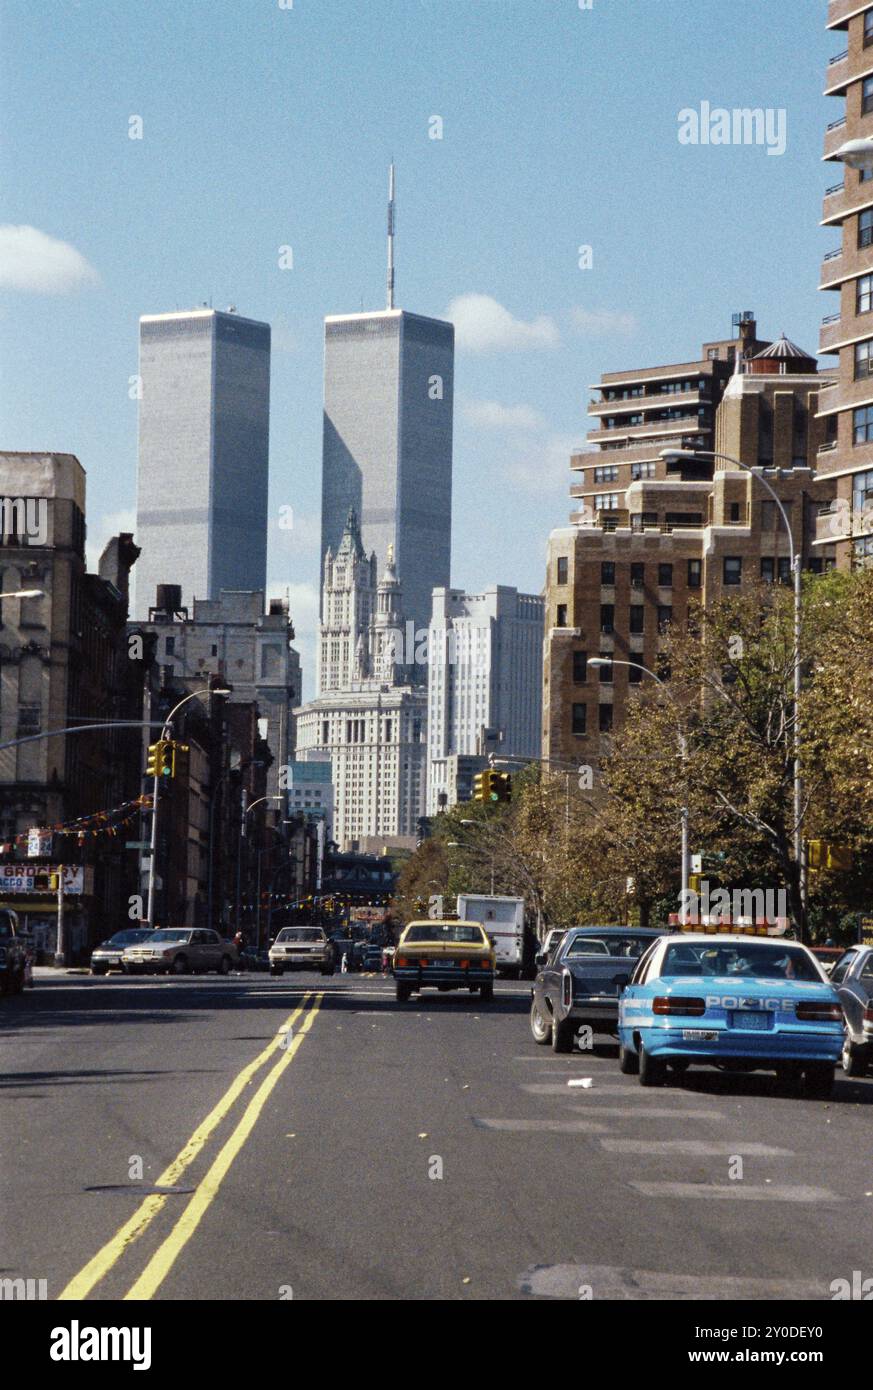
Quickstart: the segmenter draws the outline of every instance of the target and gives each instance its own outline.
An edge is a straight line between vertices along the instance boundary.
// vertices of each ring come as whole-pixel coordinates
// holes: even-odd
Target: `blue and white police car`
[[[803,1080],[807,1094],[824,1097],[830,1094],[844,1039],[844,1019],[839,997],[810,951],[796,941],[769,936],[763,928],[712,927],[661,937],[640,958],[620,999],[618,1025],[620,1070],[626,1074],[638,1074],[642,1086],[663,1085],[669,1069],[681,1073],[691,1065],[711,1065],[730,1071],[775,1070],[781,1081]]]

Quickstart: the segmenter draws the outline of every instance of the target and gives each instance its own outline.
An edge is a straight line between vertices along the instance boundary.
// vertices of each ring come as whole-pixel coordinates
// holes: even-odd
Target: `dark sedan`
[[[578,1029],[587,1025],[595,1032],[617,1033],[619,995],[627,983],[637,960],[653,941],[664,934],[660,929],[610,926],[569,929],[548,956],[537,955],[538,972],[531,994],[530,1027],[535,1041],[543,1045],[551,1041],[554,1052],[570,1052]]]
[[[153,933],[153,927],[129,928],[117,932],[110,938],[100,943],[92,952],[90,967],[92,975],[105,975],[111,970],[122,970],[122,956],[126,947],[144,943]]]
[[[845,1017],[846,1031],[842,1057],[842,1067],[847,1076],[861,1076],[873,1061],[873,946],[858,945],[849,949],[843,954],[830,973],[830,983],[836,988]]]

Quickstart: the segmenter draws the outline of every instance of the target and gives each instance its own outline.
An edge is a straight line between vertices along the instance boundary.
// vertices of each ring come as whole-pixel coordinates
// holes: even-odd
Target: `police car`
[[[843,1044],[844,1024],[840,999],[809,950],[797,942],[768,935],[766,928],[700,927],[658,939],[640,959],[619,1002],[619,1066],[624,1074],[638,1074],[642,1086],[663,1085],[669,1069],[681,1073],[691,1065],[713,1065],[729,1071],[774,1070],[783,1082],[802,1078],[808,1095],[829,1096]]]

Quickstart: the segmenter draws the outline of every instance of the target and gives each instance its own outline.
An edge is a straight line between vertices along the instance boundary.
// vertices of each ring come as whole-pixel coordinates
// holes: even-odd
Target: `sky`
[[[0,0],[0,449],[74,452],[86,470],[90,562],[118,529],[134,530],[138,408],[128,383],[137,369],[138,317],[210,302],[272,324],[269,592],[290,595],[308,694],[312,693],[318,573],[324,315],[384,307],[387,165],[397,165],[396,303],[409,311],[453,319],[456,329],[452,584],[475,592],[495,582],[541,592],[547,534],[569,516],[569,454],[586,440],[589,387],[604,372],[697,357],[703,340],[730,336],[732,312],[752,308],[765,338],[783,332],[814,354],[820,319],[837,306],[817,291],[819,263],[838,235],[819,226],[822,190],[839,176],[820,160],[825,124],[842,114],[842,102],[821,97],[826,59],[844,45],[845,34],[825,29],[824,0],[132,0]],[[703,104],[784,112],[785,152],[753,144],[680,143],[681,112]]]

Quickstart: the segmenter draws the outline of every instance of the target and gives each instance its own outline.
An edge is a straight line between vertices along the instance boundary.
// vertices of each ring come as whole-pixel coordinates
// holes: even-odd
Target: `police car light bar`
[[[677,912],[668,916],[668,925],[675,928],[680,932],[693,932],[699,934],[721,934],[781,937],[787,935],[791,921],[787,918],[778,918],[772,921],[764,919],[753,923],[748,919],[739,919],[735,922],[725,921],[711,917],[705,917],[702,921],[687,917],[683,920]]]

